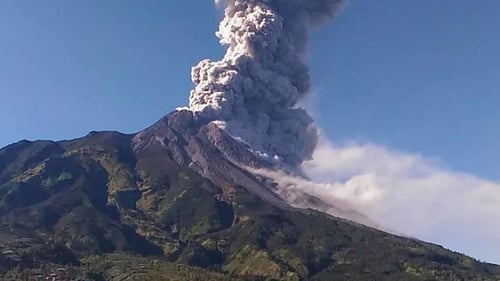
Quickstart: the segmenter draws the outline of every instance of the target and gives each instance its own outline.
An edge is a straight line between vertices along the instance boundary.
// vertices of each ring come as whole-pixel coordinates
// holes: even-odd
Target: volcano
[[[278,180],[265,171],[277,172],[307,180],[300,165],[311,157],[318,139],[318,130],[308,112],[297,104],[307,95],[310,86],[308,71],[301,58],[307,46],[307,31],[334,17],[342,2],[337,0],[235,0],[225,2],[225,15],[217,35],[228,50],[221,61],[205,60],[193,68],[192,77],[195,87],[191,93],[188,106],[170,113],[148,128],[134,134],[114,132],[93,132],[79,139],[60,141],[22,141],[0,149],[0,276],[5,280],[72,280],[415,280],[500,280],[500,266],[484,263],[436,245],[386,232],[367,216],[345,205],[328,202],[296,189],[283,189]]]
[[[175,111],[134,136],[116,132],[93,132],[83,138],[66,141],[22,141],[0,149],[0,272],[4,275],[3,280],[23,280],[34,274],[44,276],[63,273],[79,280],[475,280],[498,280],[500,267],[483,263],[435,245],[394,235],[342,218],[329,215],[317,210],[335,208],[316,198],[304,195],[301,200],[315,209],[295,208],[277,192],[273,180],[249,172],[242,164],[255,168],[275,169],[275,163],[264,160],[250,152],[245,145],[211,123],[199,123],[190,111]],[[354,211],[338,209],[339,216],[362,222],[369,219]]]

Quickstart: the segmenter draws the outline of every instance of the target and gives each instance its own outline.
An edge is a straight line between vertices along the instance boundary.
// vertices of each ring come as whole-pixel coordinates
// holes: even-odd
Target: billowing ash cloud
[[[309,92],[310,84],[307,66],[302,62],[301,57],[307,46],[309,29],[323,23],[334,16],[343,0],[235,0],[226,2],[225,15],[216,34],[222,44],[228,47],[225,56],[219,61],[204,60],[192,69],[192,80],[196,86],[190,93],[189,108],[201,120],[214,121],[236,138],[246,143],[256,152],[264,153],[271,157],[278,157],[287,164],[295,166],[310,158],[317,142],[318,133],[309,114],[296,104]]]

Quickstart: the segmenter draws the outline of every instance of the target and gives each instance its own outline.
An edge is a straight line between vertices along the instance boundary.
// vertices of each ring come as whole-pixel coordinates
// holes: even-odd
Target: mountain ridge
[[[240,280],[499,280],[500,267],[482,263],[468,257],[450,252],[441,247],[413,239],[403,238],[310,209],[298,209],[289,205],[272,191],[272,182],[235,165],[229,157],[255,167],[272,168],[272,163],[264,162],[211,123],[194,124],[189,112],[174,112],[138,134],[123,134],[116,132],[92,132],[85,137],[66,141],[22,141],[0,149],[0,234],[3,238],[0,247],[0,271],[8,277],[15,272],[27,273],[45,264],[64,268],[85,279],[96,274],[105,280],[115,280],[112,272],[120,262],[139,264],[138,260],[180,264],[198,268],[207,274],[216,274]],[[137,264],[126,280],[145,280]],[[169,274],[153,267],[143,274],[156,274],[160,280]],[[102,258],[107,260],[109,268],[99,268]]]

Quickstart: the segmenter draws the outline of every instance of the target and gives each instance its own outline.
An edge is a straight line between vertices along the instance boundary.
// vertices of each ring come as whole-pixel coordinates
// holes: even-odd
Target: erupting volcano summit
[[[263,157],[276,159],[289,166],[295,167],[310,158],[317,142],[318,132],[310,115],[297,104],[310,90],[310,79],[307,67],[300,58],[307,46],[309,29],[321,24],[334,17],[341,4],[342,0],[321,0],[317,1],[301,0],[238,0],[226,2],[225,15],[216,34],[222,44],[228,46],[225,56],[219,61],[204,60],[192,69],[192,80],[196,85],[190,94],[188,110],[192,111],[196,119],[214,123],[234,138],[246,144],[252,152]]]

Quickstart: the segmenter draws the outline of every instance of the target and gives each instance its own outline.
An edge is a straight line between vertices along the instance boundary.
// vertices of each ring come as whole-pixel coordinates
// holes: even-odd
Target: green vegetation
[[[241,187],[228,184],[217,186],[203,178],[192,170],[177,165],[167,150],[154,147],[137,154],[132,149],[131,136],[110,132],[91,134],[85,138],[62,142],[20,142],[0,150],[0,276],[4,276],[2,280],[36,280],[33,276],[59,275],[78,280],[305,280],[500,280],[499,266],[485,264],[435,245],[396,236],[312,211],[281,209],[261,200]]]

